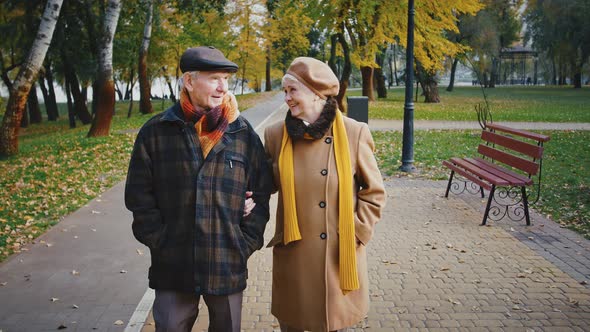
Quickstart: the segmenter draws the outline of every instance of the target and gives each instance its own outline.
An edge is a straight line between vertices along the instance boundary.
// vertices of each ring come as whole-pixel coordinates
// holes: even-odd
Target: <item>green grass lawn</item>
[[[590,131],[542,131],[541,133],[551,136],[551,140],[545,144],[543,167],[543,183],[541,191],[541,199],[533,208],[563,225],[576,231],[590,240],[590,166]],[[434,179],[447,179],[450,171],[442,165],[442,161],[451,157],[476,156],[481,131],[431,130],[427,131],[415,131],[414,157],[416,166],[420,171],[419,176]],[[396,169],[401,165],[401,149],[402,141],[401,132],[373,132],[376,145],[376,155],[380,168],[385,175],[407,176]]]
[[[485,90],[491,109],[494,121],[552,122],[590,122],[590,86],[579,89],[568,87],[505,86]],[[416,120],[436,120],[477,121],[474,105],[484,102],[481,87],[455,87],[454,92],[447,92],[444,86],[439,88],[441,103],[423,103],[423,97],[419,96],[415,106],[414,116]],[[403,120],[404,92],[403,88],[388,90],[388,98],[369,103],[369,118]],[[362,95],[360,90],[349,91],[348,95],[355,96]]]

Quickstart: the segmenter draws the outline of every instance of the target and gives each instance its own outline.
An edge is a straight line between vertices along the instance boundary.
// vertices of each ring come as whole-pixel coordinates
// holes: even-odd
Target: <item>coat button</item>
[[[327,169],[323,169],[322,171],[321,169],[321,174],[324,176],[326,176],[328,172],[328,170]]]
[[[327,234],[323,232],[320,234],[320,238],[323,240],[325,240],[327,238]]]
[[[325,208],[326,204],[324,201],[321,201],[319,204],[320,208]]]
[[[326,139],[325,137],[325,143],[327,144],[331,144],[332,140],[332,138],[331,137],[327,137]]]

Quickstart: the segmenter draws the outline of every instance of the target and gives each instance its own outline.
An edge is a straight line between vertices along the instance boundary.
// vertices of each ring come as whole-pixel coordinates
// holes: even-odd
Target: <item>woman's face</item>
[[[285,94],[284,99],[290,110],[293,117],[303,120],[309,123],[315,122],[321,113],[322,109],[318,102],[319,97],[303,84],[293,79],[285,79],[283,82],[283,87]]]

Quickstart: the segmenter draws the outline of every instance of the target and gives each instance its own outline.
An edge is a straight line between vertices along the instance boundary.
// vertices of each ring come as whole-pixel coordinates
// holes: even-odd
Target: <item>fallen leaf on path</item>
[[[0,286],[6,286],[7,284],[7,282],[2,282],[1,284],[0,282]]]
[[[125,323],[121,320],[118,320],[114,322],[114,325],[122,325]]]
[[[62,324],[60,325],[59,325],[57,329],[60,330],[67,329],[67,326],[63,324]]]
[[[71,272],[72,275],[79,275],[80,274],[79,271],[73,270]]]
[[[50,301],[53,302],[59,301],[59,298],[52,297],[51,299],[50,297]]]
[[[123,274],[128,272],[125,270],[121,270],[120,273]]]

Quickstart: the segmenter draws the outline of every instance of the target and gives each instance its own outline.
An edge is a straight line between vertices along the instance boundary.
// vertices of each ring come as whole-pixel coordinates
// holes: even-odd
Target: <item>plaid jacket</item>
[[[180,105],[176,104],[163,113],[153,117],[139,131],[131,157],[125,189],[125,203],[128,209],[133,212],[133,235],[142,243],[149,247],[151,254],[151,266],[149,272],[149,286],[153,288],[217,295],[231,294],[245,289],[247,276],[247,258],[263,245],[263,233],[269,217],[269,200],[272,183],[271,172],[266,160],[263,145],[251,126],[242,116],[230,124],[220,142],[215,146],[204,161],[193,123],[185,122]],[[255,207],[248,217],[242,218],[246,190],[254,192]]]

